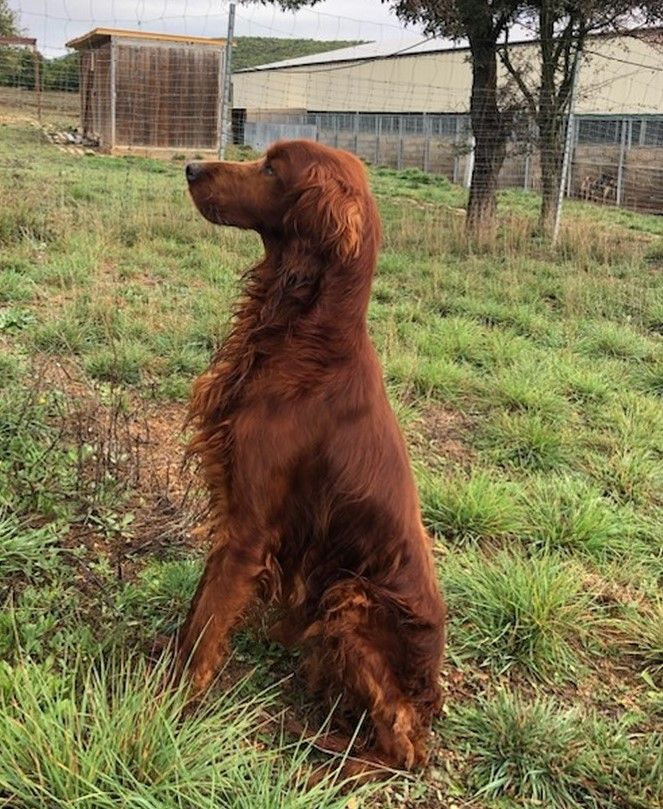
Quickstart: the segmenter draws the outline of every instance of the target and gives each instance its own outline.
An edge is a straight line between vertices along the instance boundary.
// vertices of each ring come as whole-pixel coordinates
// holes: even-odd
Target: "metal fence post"
[[[470,132],[467,145],[468,145],[468,151],[466,155],[466,159],[464,181],[464,186],[467,190],[470,188],[474,169],[475,151],[476,141],[474,135]]]
[[[577,51],[570,96],[566,135],[559,187],[555,219],[552,237],[552,244],[555,245],[558,239],[561,216],[562,205],[567,178],[567,174],[569,167],[570,155],[574,125],[575,103],[581,52]]]
[[[224,159],[229,140],[232,141],[231,132],[232,109],[231,98],[232,49],[233,45],[235,14],[235,3],[229,3],[228,29],[226,43],[224,64],[223,89],[221,107],[219,141],[219,158]]]
[[[35,40],[33,47],[33,59],[35,92],[37,103],[37,115],[40,126],[42,122],[42,109],[41,88],[40,65],[40,57]]]
[[[422,132],[424,139],[423,166],[423,171],[427,173],[430,172],[431,133],[432,127],[432,122],[429,116],[424,111],[422,121]]]
[[[569,147],[569,159],[566,180],[565,196],[570,197],[572,193],[572,182],[574,165],[577,142],[577,128],[575,115],[573,115],[573,119],[569,118],[569,125],[571,128],[571,139]]]
[[[617,178],[617,184],[615,196],[615,202],[617,207],[621,207],[623,199],[625,164],[625,159],[627,136],[627,119],[622,119],[621,126],[621,138],[619,160]]]
[[[460,157],[458,151],[460,144],[461,122],[461,116],[457,114],[456,119],[455,136],[452,142],[453,158],[453,180],[454,184],[459,183],[460,167]]]
[[[375,115],[375,164],[377,167],[380,163],[381,152],[380,145],[380,141],[381,127],[382,119],[380,115]]]
[[[357,111],[355,114],[353,124],[353,143],[354,145],[353,150],[355,154],[358,154],[358,139],[359,127],[360,113]]]
[[[398,116],[398,135],[397,158],[397,168],[399,171],[402,167],[403,157],[403,116]]]
[[[110,44],[110,132],[110,141],[111,151],[115,148],[116,142],[116,128],[117,76],[117,50],[115,37],[111,37]]]

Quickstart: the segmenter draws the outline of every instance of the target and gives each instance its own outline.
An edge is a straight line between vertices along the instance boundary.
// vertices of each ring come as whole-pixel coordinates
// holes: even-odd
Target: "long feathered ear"
[[[297,236],[316,252],[330,252],[343,261],[357,257],[360,251],[362,237],[363,221],[361,198],[357,191],[341,178],[334,177],[329,167],[317,165],[312,167],[296,190],[297,198],[288,216],[289,224]]]

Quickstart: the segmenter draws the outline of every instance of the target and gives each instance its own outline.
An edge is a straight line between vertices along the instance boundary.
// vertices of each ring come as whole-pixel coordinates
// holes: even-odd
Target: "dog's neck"
[[[315,324],[325,328],[327,334],[361,332],[366,330],[366,319],[377,255],[377,239],[368,237],[361,246],[357,255],[343,260],[329,252],[316,252],[306,248],[298,238],[289,242],[264,236],[265,256],[261,266],[269,291],[265,289],[267,300],[272,303],[275,319],[291,332],[297,322]]]
[[[313,366],[313,376],[322,368],[344,361],[365,349],[368,338],[366,318],[377,249],[376,234],[371,238],[367,238],[357,256],[347,262],[302,251],[300,243],[289,244],[263,237],[266,257],[247,273],[244,294],[238,305],[230,332],[218,352],[190,407],[190,418],[203,424],[207,421],[217,424],[237,407],[243,387],[269,356],[275,356],[285,340],[289,345],[289,363]]]

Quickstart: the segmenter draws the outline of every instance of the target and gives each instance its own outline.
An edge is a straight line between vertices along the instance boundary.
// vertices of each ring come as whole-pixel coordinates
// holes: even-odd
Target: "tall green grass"
[[[484,807],[655,809],[660,792],[661,638],[663,411],[661,404],[661,218],[569,201],[557,248],[535,237],[537,195],[500,191],[500,224],[494,239],[468,243],[461,218],[466,191],[418,170],[370,170],[384,225],[384,237],[369,319],[395,411],[412,443],[424,515],[450,609],[448,657],[442,684],[449,690],[448,721],[437,724],[431,766],[420,778],[370,797],[370,807],[469,804]],[[308,794],[306,746],[290,746],[261,717],[282,708],[283,696],[255,697],[256,688],[294,670],[296,660],[248,633],[238,637],[227,681],[260,670],[245,690],[215,694],[199,713],[185,711],[183,695],[159,693],[153,671],[144,662],[181,622],[196,583],[203,548],[192,532],[200,502],[177,471],[183,447],[176,437],[192,382],[223,338],[244,271],[262,252],[257,236],[207,224],[190,203],[179,162],[69,155],[47,143],[38,129],[10,125],[0,128],[0,147],[13,169],[0,174],[0,458],[0,750],[0,803],[18,807],[85,806],[351,806],[361,795],[342,797],[332,787]]]
[[[597,614],[590,595],[582,590],[582,570],[577,565],[563,561],[555,556],[528,558],[520,554],[502,551],[489,556],[475,550],[445,557],[441,565],[441,574],[452,617],[450,632],[450,649],[453,655],[500,673],[514,669],[536,678],[561,680],[576,678],[582,669],[583,647],[597,620]]]
[[[338,770],[324,777],[313,787],[309,782],[308,749],[304,743],[279,741],[278,721],[270,720],[273,705],[269,695],[250,695],[241,682],[230,691],[219,692],[193,713],[188,707],[189,697],[183,686],[168,686],[168,667],[163,658],[150,668],[141,658],[120,656],[94,661],[68,660],[61,675],[28,660],[20,661],[3,680],[0,690],[0,796],[6,804],[19,809],[30,807],[88,807],[92,809],[122,806],[165,807],[270,809],[277,806],[287,809],[340,809],[347,804]]]
[[[613,809],[620,806],[629,809],[652,809],[658,804],[663,785],[663,762],[659,751],[663,736],[660,731],[640,732],[633,716],[613,724],[595,715],[586,715],[577,708],[565,708],[552,698],[542,696],[529,700],[514,692],[499,688],[493,696],[480,699],[474,705],[462,706],[451,714],[444,731],[448,744],[464,752],[467,783],[472,793],[481,800],[508,798],[507,806],[542,806],[569,809]]]

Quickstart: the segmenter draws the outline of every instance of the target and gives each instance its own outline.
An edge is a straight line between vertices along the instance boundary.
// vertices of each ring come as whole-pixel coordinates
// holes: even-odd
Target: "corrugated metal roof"
[[[468,43],[464,40],[455,41],[441,38],[415,39],[402,39],[367,43],[355,46],[317,53],[297,58],[264,64],[242,70],[236,73],[246,73],[255,71],[346,62],[355,62],[448,51],[460,51],[469,49]],[[515,33],[518,38],[510,41],[511,45],[527,44],[538,40],[534,32],[518,26]],[[652,36],[661,33],[663,28],[656,26],[637,29],[633,33]],[[591,35],[591,39],[629,36],[628,32],[619,33],[608,32]]]
[[[437,39],[422,40],[418,38],[410,41],[401,39],[397,40],[363,43],[365,44],[316,53],[301,57],[264,64],[238,71],[242,73],[268,69],[302,66],[346,61],[351,62],[369,59],[385,58],[400,55],[409,55],[447,50],[460,49],[467,46],[449,40]]]
[[[219,47],[225,45],[226,40],[221,38],[213,38],[163,33],[124,29],[100,27],[96,28],[81,36],[68,41],[65,46],[76,49],[96,45],[111,38],[126,38],[156,41],[189,43],[199,45]]]

